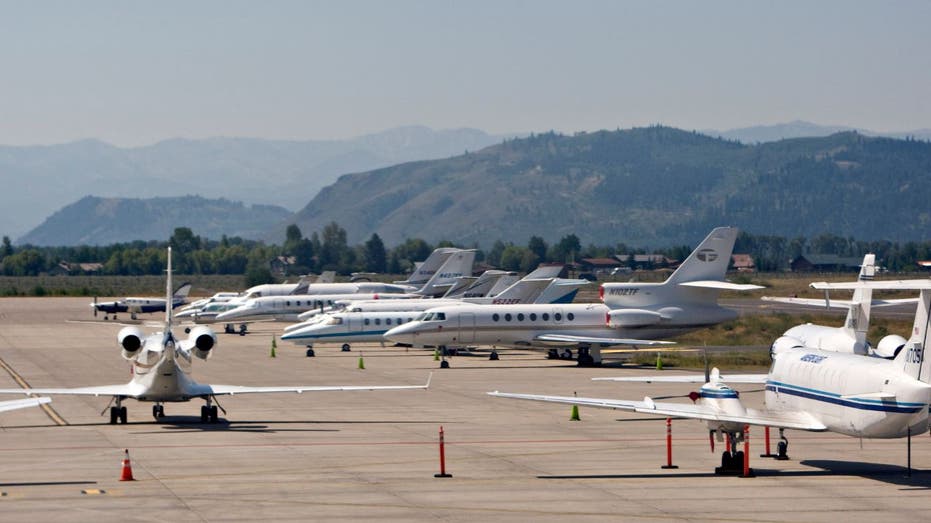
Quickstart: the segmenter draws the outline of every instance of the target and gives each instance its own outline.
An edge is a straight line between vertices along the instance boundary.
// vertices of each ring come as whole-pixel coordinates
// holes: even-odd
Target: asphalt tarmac
[[[250,385],[421,385],[434,372],[430,390],[243,395],[219,398],[227,412],[216,425],[199,422],[200,401],[165,405],[167,417],[155,422],[149,404],[128,400],[129,425],[109,425],[104,412],[110,398],[56,396],[50,405],[57,417],[37,407],[0,414],[0,518],[5,521],[286,521],[375,519],[389,521],[825,521],[920,521],[926,519],[931,478],[931,438],[926,434],[912,438],[912,475],[906,475],[906,440],[863,440],[825,433],[788,432],[790,461],[757,458],[763,450],[762,430],[753,429],[750,455],[756,478],[714,476],[722,445],[711,453],[705,426],[694,420],[673,420],[673,469],[661,469],[666,462],[665,420],[632,413],[582,408],[580,421],[570,421],[569,406],[491,398],[484,393],[493,390],[635,399],[688,394],[691,385],[591,382],[592,377],[657,373],[628,367],[578,368],[571,362],[546,360],[540,352],[503,351],[498,362],[475,356],[453,356],[450,369],[440,369],[431,352],[373,346],[342,353],[336,345],[316,347],[317,357],[306,358],[304,349],[278,340],[275,359],[270,357],[272,336],[281,332],[279,324],[258,324],[245,336],[220,334],[220,343],[209,361],[194,361],[194,377],[199,382]],[[20,387],[13,374],[34,387],[73,387],[128,382],[130,365],[120,357],[113,321],[92,320],[87,299],[59,298],[0,298],[0,358],[8,370],[0,370],[0,388]],[[135,482],[119,482],[124,448],[129,450]],[[446,479],[433,477],[440,471],[438,440],[440,426],[445,432]],[[752,406],[760,406],[762,394],[745,387],[741,398]]]

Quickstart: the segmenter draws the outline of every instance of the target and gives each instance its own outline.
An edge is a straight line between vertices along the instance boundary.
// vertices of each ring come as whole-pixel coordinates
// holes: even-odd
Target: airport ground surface
[[[712,474],[720,456],[709,452],[707,433],[698,421],[673,421],[675,470],[665,470],[665,421],[617,411],[581,409],[581,421],[571,421],[568,406],[490,398],[484,392],[495,390],[639,399],[687,393],[691,386],[592,382],[591,377],[654,372],[627,368],[576,368],[572,363],[545,360],[540,353],[504,352],[500,361],[460,356],[451,359],[451,369],[439,369],[430,352],[374,347],[343,353],[335,346],[319,346],[315,358],[305,358],[303,349],[279,341],[275,358],[269,358],[272,334],[281,326],[262,323],[247,336],[223,335],[211,360],[195,362],[194,376],[199,382],[253,385],[344,384],[420,384],[434,371],[430,390],[249,395],[219,398],[228,412],[215,426],[199,423],[199,402],[166,405],[166,419],[154,423],[150,404],[128,401],[129,425],[111,425],[100,414],[110,398],[56,396],[51,406],[67,425],[60,426],[40,408],[0,413],[0,520],[50,521],[256,521],[316,520],[563,521],[601,520],[646,521],[918,521],[926,519],[931,466],[931,438],[926,434],[913,440],[911,477],[905,476],[906,441],[862,441],[837,435],[790,432],[789,462],[760,459],[762,430],[753,430],[751,452],[756,478],[719,477]],[[0,359],[33,387],[70,387],[127,382],[129,367],[119,356],[113,323],[67,323],[66,319],[91,319],[85,298],[0,298]],[[439,470],[437,437],[440,426],[445,427],[447,468],[453,478],[433,478]],[[130,450],[135,482],[118,482],[124,447]],[[20,386],[9,372],[0,370],[0,389]],[[762,393],[745,391],[742,397],[750,404],[759,405]],[[366,369],[357,368],[361,352]]]

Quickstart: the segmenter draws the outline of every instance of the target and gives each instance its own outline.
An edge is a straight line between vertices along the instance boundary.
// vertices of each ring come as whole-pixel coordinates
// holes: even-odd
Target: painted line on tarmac
[[[23,389],[31,389],[28,382],[1,358],[0,359],[0,368],[4,369]],[[65,426],[69,423],[63,419],[48,403],[39,405],[39,406],[51,420],[60,426]],[[35,394],[28,394],[32,397],[39,397]]]

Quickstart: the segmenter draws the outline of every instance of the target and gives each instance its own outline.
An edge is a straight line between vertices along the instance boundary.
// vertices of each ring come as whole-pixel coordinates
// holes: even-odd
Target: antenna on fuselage
[[[168,246],[167,253],[167,266],[166,273],[167,271],[166,285],[166,300],[165,304],[166,310],[166,331],[170,331],[171,328],[173,304],[172,268],[171,246]]]

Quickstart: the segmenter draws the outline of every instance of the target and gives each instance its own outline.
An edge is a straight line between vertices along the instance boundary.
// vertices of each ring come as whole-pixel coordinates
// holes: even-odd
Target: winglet
[[[653,410],[657,409],[655,403],[650,397],[646,396],[643,401],[644,404],[647,409]]]

